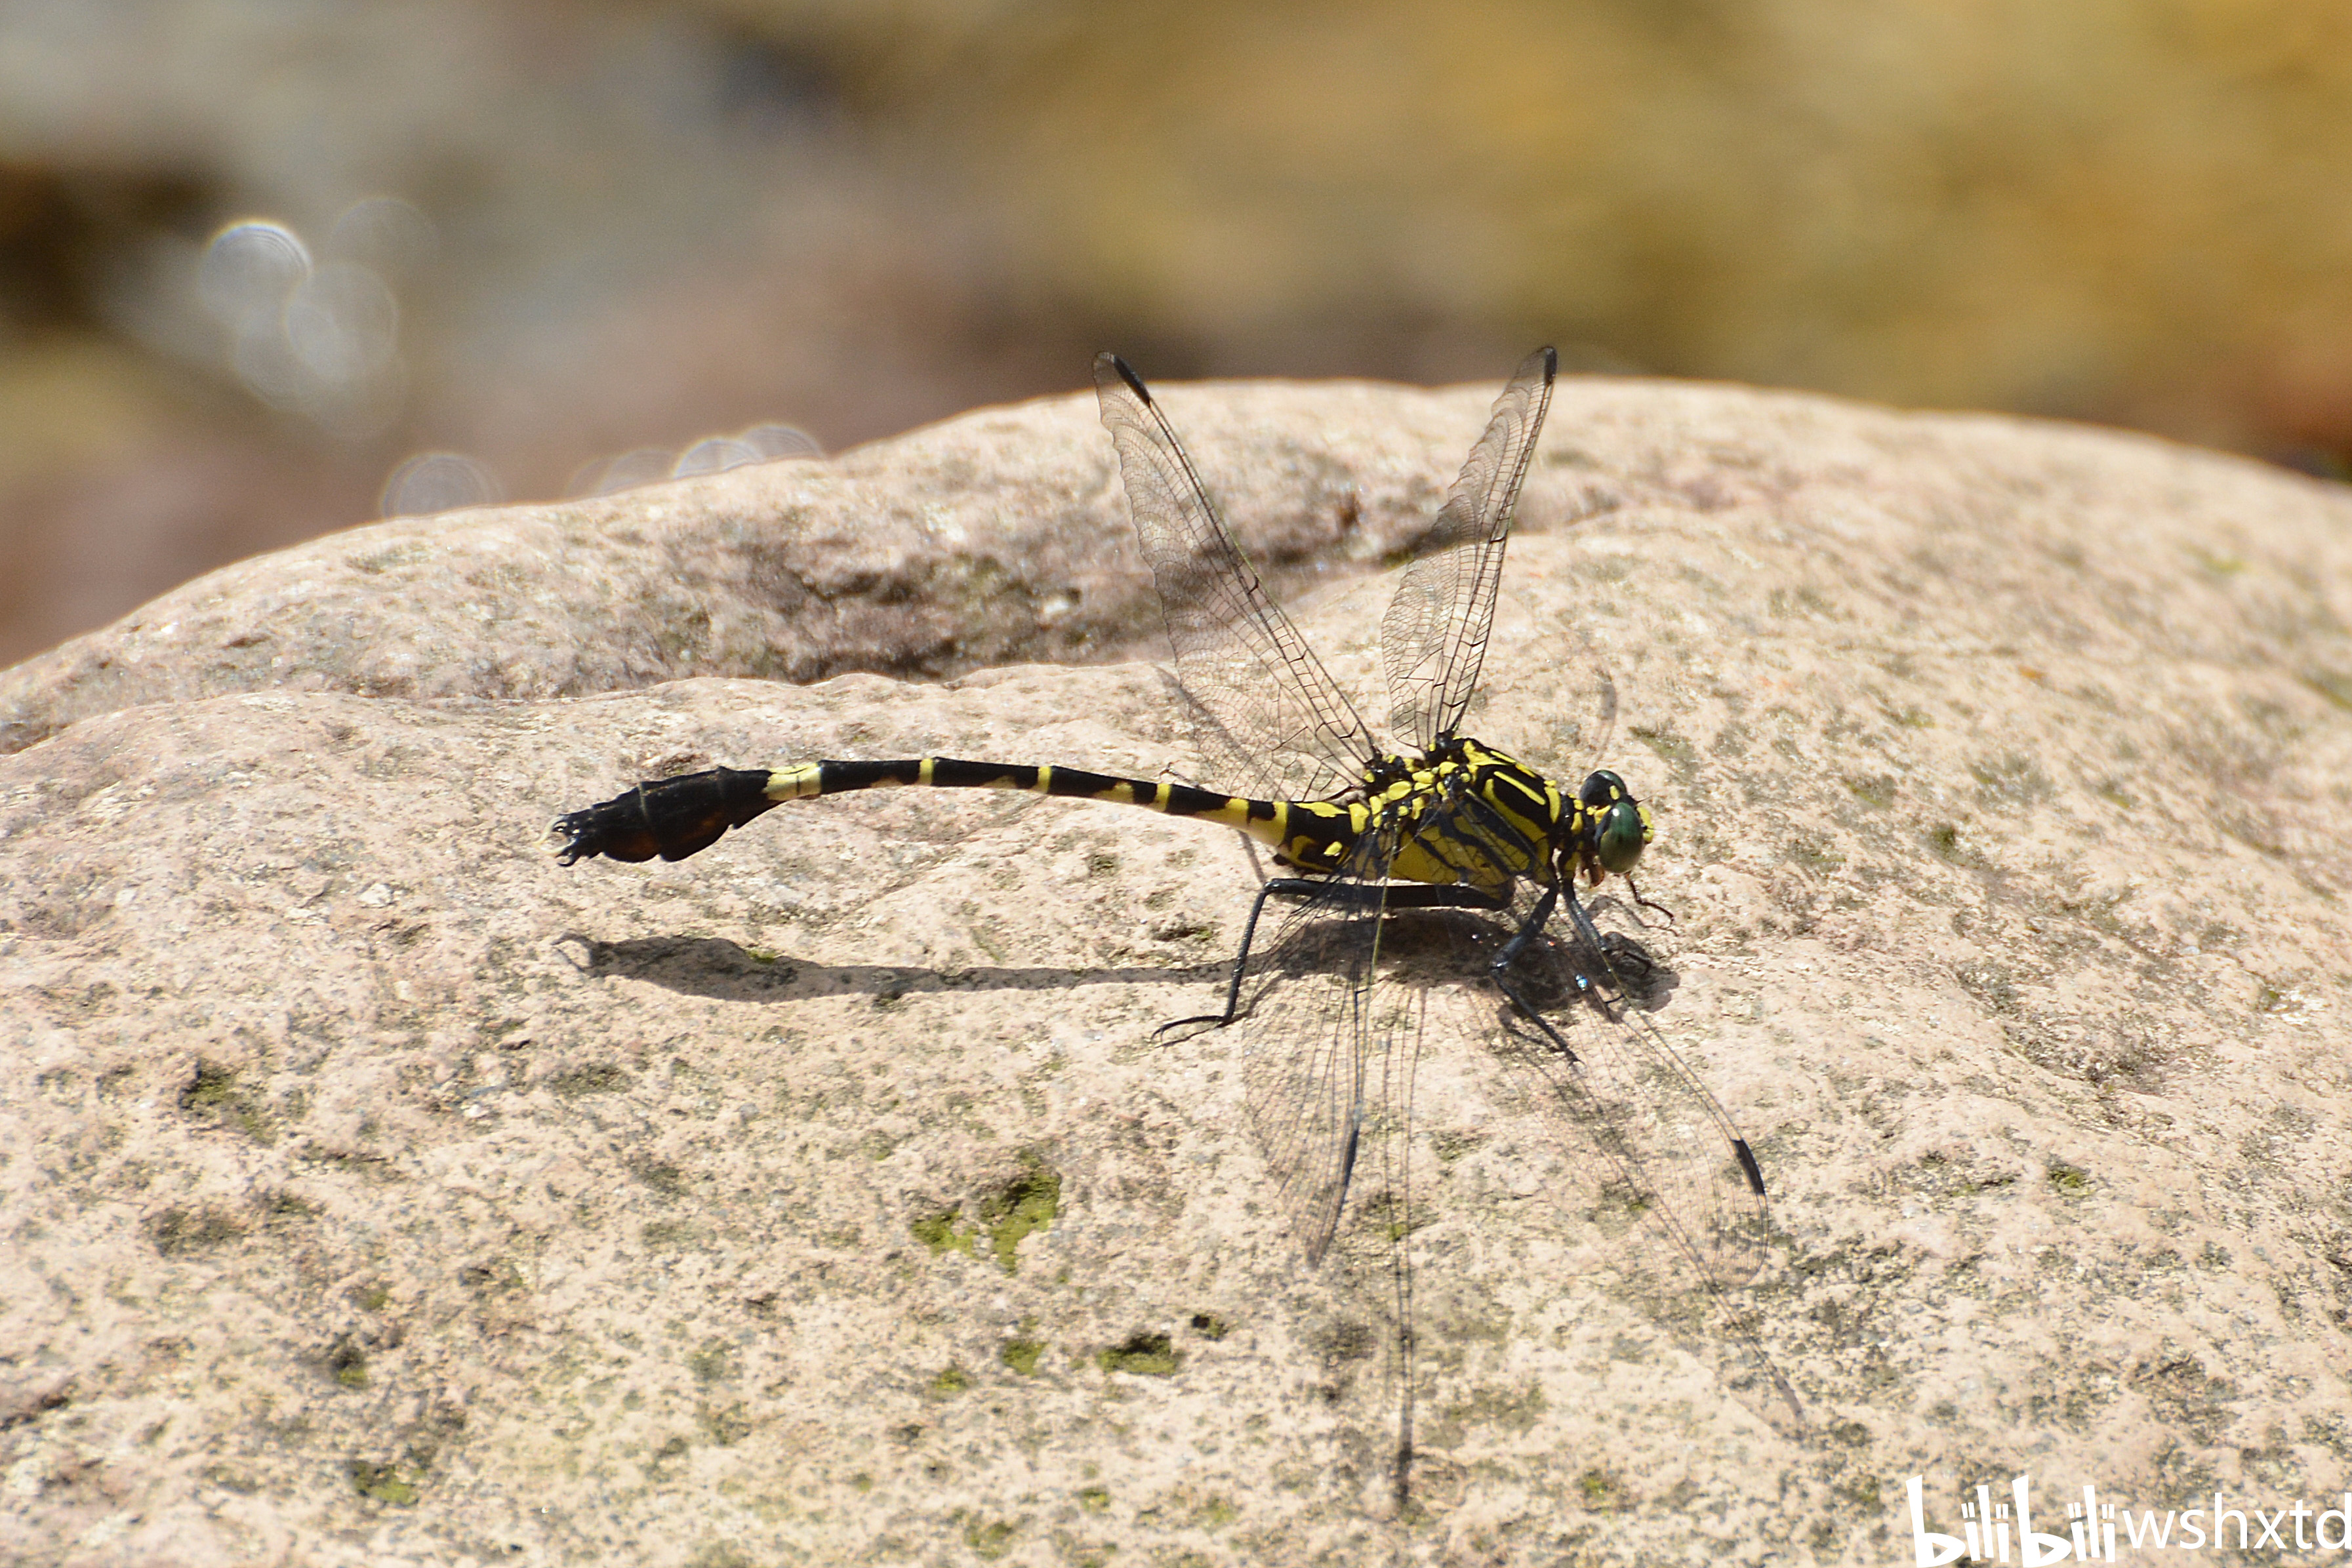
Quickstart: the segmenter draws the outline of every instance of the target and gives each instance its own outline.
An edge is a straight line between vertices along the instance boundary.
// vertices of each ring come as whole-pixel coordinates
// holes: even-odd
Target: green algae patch
[[[180,1107],[192,1116],[240,1131],[258,1144],[268,1145],[276,1142],[276,1123],[253,1092],[239,1086],[237,1070],[207,1061],[199,1062],[194,1078],[180,1094]]]
[[[953,1207],[914,1219],[909,1226],[910,1233],[935,1256],[952,1249],[974,1256],[973,1232],[959,1225],[960,1212]]]
[[[965,1522],[962,1532],[964,1543],[977,1556],[985,1561],[1000,1560],[1010,1551],[1016,1532],[1016,1525],[1008,1521],[993,1521],[983,1523],[975,1521]]]
[[[349,1336],[343,1336],[331,1347],[326,1359],[326,1369],[336,1383],[345,1387],[362,1389],[368,1388],[370,1382],[364,1351]]]
[[[686,1364],[698,1384],[707,1385],[733,1379],[740,1372],[740,1353],[735,1345],[724,1339],[711,1339],[687,1357]]]
[[[347,1462],[347,1474],[358,1493],[374,1500],[402,1507],[415,1507],[421,1499],[415,1485],[401,1478],[394,1466],[353,1458]]]
[[[1124,1344],[1099,1351],[1095,1359],[1103,1372],[1122,1372],[1142,1375],[1166,1376],[1173,1375],[1181,1364],[1181,1353],[1174,1348],[1169,1334],[1140,1333],[1130,1337]]]
[[[966,1223],[961,1205],[922,1215],[909,1222],[909,1231],[934,1257],[951,1250],[978,1258],[981,1239],[1006,1274],[1017,1272],[1019,1244],[1033,1232],[1049,1228],[1058,1210],[1062,1183],[1060,1173],[1033,1154],[1023,1154],[1021,1174],[981,1195],[974,1204],[977,1220]]]
[[[618,1066],[607,1063],[589,1066],[553,1074],[545,1080],[546,1086],[560,1097],[572,1100],[589,1094],[618,1092],[627,1089],[631,1082],[630,1075]]]
[[[211,1112],[234,1105],[238,1098],[235,1086],[236,1076],[235,1070],[200,1061],[193,1080],[181,1095],[181,1103],[184,1109]]]
[[[1024,1173],[989,1197],[981,1206],[980,1218],[1000,1266],[1009,1274],[1016,1272],[1018,1244],[1031,1233],[1049,1228],[1057,1212],[1061,1187],[1060,1173],[1033,1155],[1024,1155]]]
[[[1624,1481],[1612,1471],[1596,1468],[1585,1471],[1578,1479],[1576,1484],[1580,1498],[1587,1511],[1615,1512],[1629,1502]]]

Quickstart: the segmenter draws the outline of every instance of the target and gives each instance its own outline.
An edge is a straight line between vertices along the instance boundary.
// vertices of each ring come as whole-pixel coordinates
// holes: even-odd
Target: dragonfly
[[[1106,351],[1094,367],[1098,400],[1175,656],[1174,675],[1207,765],[1239,792],[1065,768],[930,757],[717,768],[650,782],[555,821],[559,860],[678,861],[785,802],[888,787],[1005,789],[1132,806],[1234,828],[1270,850],[1278,873],[1260,883],[1219,1010],[1165,1024],[1160,1033],[1239,1030],[1247,1120],[1278,1193],[1284,1222],[1310,1269],[1323,1264],[1355,1193],[1360,1212],[1377,1202],[1388,1234],[1399,1390],[1391,1486],[1400,1514],[1410,1509],[1416,1452],[1411,1195],[1401,1143],[1412,1137],[1412,1077],[1433,1018],[1460,1020],[1459,996],[1481,992],[1500,1005],[1470,1023],[1565,1150],[1634,1214],[1668,1284],[1736,1326],[1726,1294],[1751,1281],[1762,1262],[1767,1189],[1755,1155],[1720,1104],[1642,1014],[1656,969],[1645,946],[1593,921],[1595,889],[1620,878],[1639,909],[1664,914],[1632,880],[1656,826],[1619,774],[1596,768],[1571,793],[1523,761],[1460,733],[1480,680],[1516,507],[1552,396],[1558,356],[1546,347],[1518,365],[1400,581],[1380,627],[1392,745],[1377,737],[1263,582],[1221,517],[1160,404],[1125,361]],[[1797,1400],[1748,1331],[1734,1326],[1747,1364],[1793,1419]]]

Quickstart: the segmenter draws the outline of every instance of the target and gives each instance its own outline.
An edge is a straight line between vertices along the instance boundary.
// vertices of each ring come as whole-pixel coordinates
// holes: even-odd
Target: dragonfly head
[[[1609,770],[1596,770],[1584,780],[1578,798],[1585,809],[1583,839],[1577,846],[1577,857],[1591,882],[1597,883],[1607,874],[1627,875],[1634,869],[1653,834],[1653,824],[1647,810],[1631,795],[1621,777]]]

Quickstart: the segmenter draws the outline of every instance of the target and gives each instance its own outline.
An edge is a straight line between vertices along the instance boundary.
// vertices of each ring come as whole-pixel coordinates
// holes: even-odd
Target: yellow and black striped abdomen
[[[782,802],[859,790],[899,787],[1013,789],[1063,798],[1096,800],[1216,822],[1252,834],[1294,863],[1314,871],[1335,869],[1360,831],[1364,808],[1333,804],[1250,800],[1191,787],[1047,766],[1010,765],[929,757],[875,761],[821,760],[772,770],[723,768],[638,785],[617,799],[559,818],[553,830],[566,838],[558,854],[564,864],[598,855],[628,862],[685,858]]]

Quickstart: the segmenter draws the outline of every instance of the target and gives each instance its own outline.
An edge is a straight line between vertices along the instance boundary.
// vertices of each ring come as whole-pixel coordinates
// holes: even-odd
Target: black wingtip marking
[[[1551,385],[1556,378],[1558,364],[1558,353],[1556,348],[1548,345],[1539,350],[1544,361],[1544,382],[1548,387]]]
[[[1733,1145],[1737,1157],[1748,1180],[1753,1194],[1759,1197],[1765,1196],[1765,1185],[1758,1164],[1745,1139],[1733,1139]]]
[[[1107,362],[1132,392],[1148,405],[1153,402],[1152,396],[1136,371],[1116,352],[1105,350],[1097,357],[1097,366]]]

